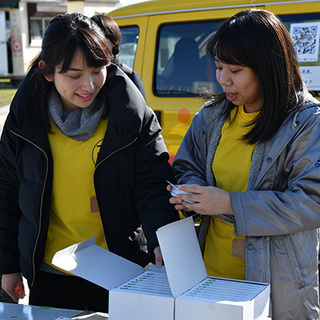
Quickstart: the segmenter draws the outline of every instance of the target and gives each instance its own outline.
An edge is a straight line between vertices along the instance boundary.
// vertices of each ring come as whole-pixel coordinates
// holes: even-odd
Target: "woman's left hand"
[[[185,184],[183,185],[179,185],[177,189],[184,191],[191,192],[194,194],[178,194],[175,198],[174,196],[175,201],[170,202],[177,205],[182,204],[190,211],[194,211],[199,214],[206,215],[213,215],[226,214],[233,215],[233,211],[230,197],[229,193],[221,189],[214,187],[210,186],[190,185]],[[185,200],[191,201],[192,203],[186,202]]]

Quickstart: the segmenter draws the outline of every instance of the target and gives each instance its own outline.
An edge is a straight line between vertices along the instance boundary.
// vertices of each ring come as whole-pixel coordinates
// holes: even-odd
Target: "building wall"
[[[109,12],[117,7],[117,3],[107,3],[95,2],[75,1],[69,1],[67,7],[67,12],[70,13],[74,12],[78,12],[82,13],[87,16],[90,17],[96,14],[104,13],[108,13]]]
[[[34,45],[28,44],[30,43],[29,34],[28,11],[27,10],[27,1],[20,1],[20,17],[22,41],[22,45],[24,49],[23,56],[23,65],[24,73],[26,73],[28,69],[29,65],[35,56],[40,52],[41,48],[41,44]]]
[[[32,0],[19,0],[19,8],[1,8],[0,10],[3,11],[9,12],[10,17],[11,35],[11,40],[13,43],[15,48],[20,50],[12,50],[12,66],[13,72],[9,76],[20,77],[24,77],[27,72],[31,62],[41,49],[41,40],[30,43],[29,34],[28,2],[37,3],[53,3],[49,0],[38,1]],[[76,1],[68,0],[66,8],[66,12],[80,12],[90,17],[96,14],[107,13],[114,9],[119,5],[120,1],[116,0],[104,1],[100,0]],[[7,75],[0,75],[1,76],[7,76]]]

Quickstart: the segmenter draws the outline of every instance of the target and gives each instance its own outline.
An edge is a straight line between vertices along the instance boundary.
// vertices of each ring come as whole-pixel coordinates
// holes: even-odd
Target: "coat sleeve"
[[[238,236],[261,236],[284,235],[319,228],[320,226],[320,167],[317,162],[320,158],[319,150],[320,132],[320,115],[314,112],[313,116],[310,112],[308,118],[296,133],[279,155],[273,159],[267,154],[264,159],[272,159],[273,163],[261,181],[254,190],[241,193],[230,193],[231,199],[236,222],[236,232]],[[272,148],[276,148],[277,140],[274,141]]]
[[[16,138],[10,131],[11,127],[11,123],[15,121],[14,113],[11,110],[4,125],[0,143],[0,274],[12,273],[20,271],[19,258],[18,238],[19,224],[21,213],[18,203],[19,185],[15,164],[15,160],[18,147]],[[12,108],[14,101],[11,107]]]
[[[167,184],[166,180],[174,181],[174,177],[172,169],[168,161],[169,157],[161,132],[161,129],[155,114],[149,107],[146,107],[144,119],[141,132],[137,142],[137,146],[135,152],[135,166],[136,164],[134,201],[148,242],[148,251],[153,258],[153,250],[158,244],[155,232],[158,228],[168,223],[175,221],[179,219],[178,213],[169,202],[170,194],[166,189]]]

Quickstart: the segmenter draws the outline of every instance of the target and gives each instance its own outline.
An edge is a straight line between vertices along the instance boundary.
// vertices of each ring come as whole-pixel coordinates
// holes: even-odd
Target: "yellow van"
[[[233,0],[154,0],[127,6],[113,11],[107,14],[115,19],[120,27],[122,35],[119,59],[139,73],[145,89],[147,104],[155,110],[157,114],[163,129],[163,133],[172,161],[183,137],[191,122],[194,114],[199,110],[204,101],[200,98],[200,94],[205,90],[216,92],[221,89],[215,79],[215,67],[206,51],[206,45],[223,20],[239,11],[250,8],[262,8],[273,12],[281,18],[290,32],[295,45],[300,63],[300,68],[309,89],[320,94],[320,1],[310,0]]]

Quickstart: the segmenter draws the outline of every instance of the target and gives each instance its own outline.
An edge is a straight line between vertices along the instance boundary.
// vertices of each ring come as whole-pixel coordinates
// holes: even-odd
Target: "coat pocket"
[[[297,259],[296,249],[291,240],[291,236],[279,236],[273,238],[273,246],[272,250],[274,251],[272,255],[275,263],[273,265],[276,269],[271,273],[276,273],[278,277],[285,278],[292,278],[291,283],[296,283],[298,289],[302,288],[306,285],[301,271],[301,268]]]

